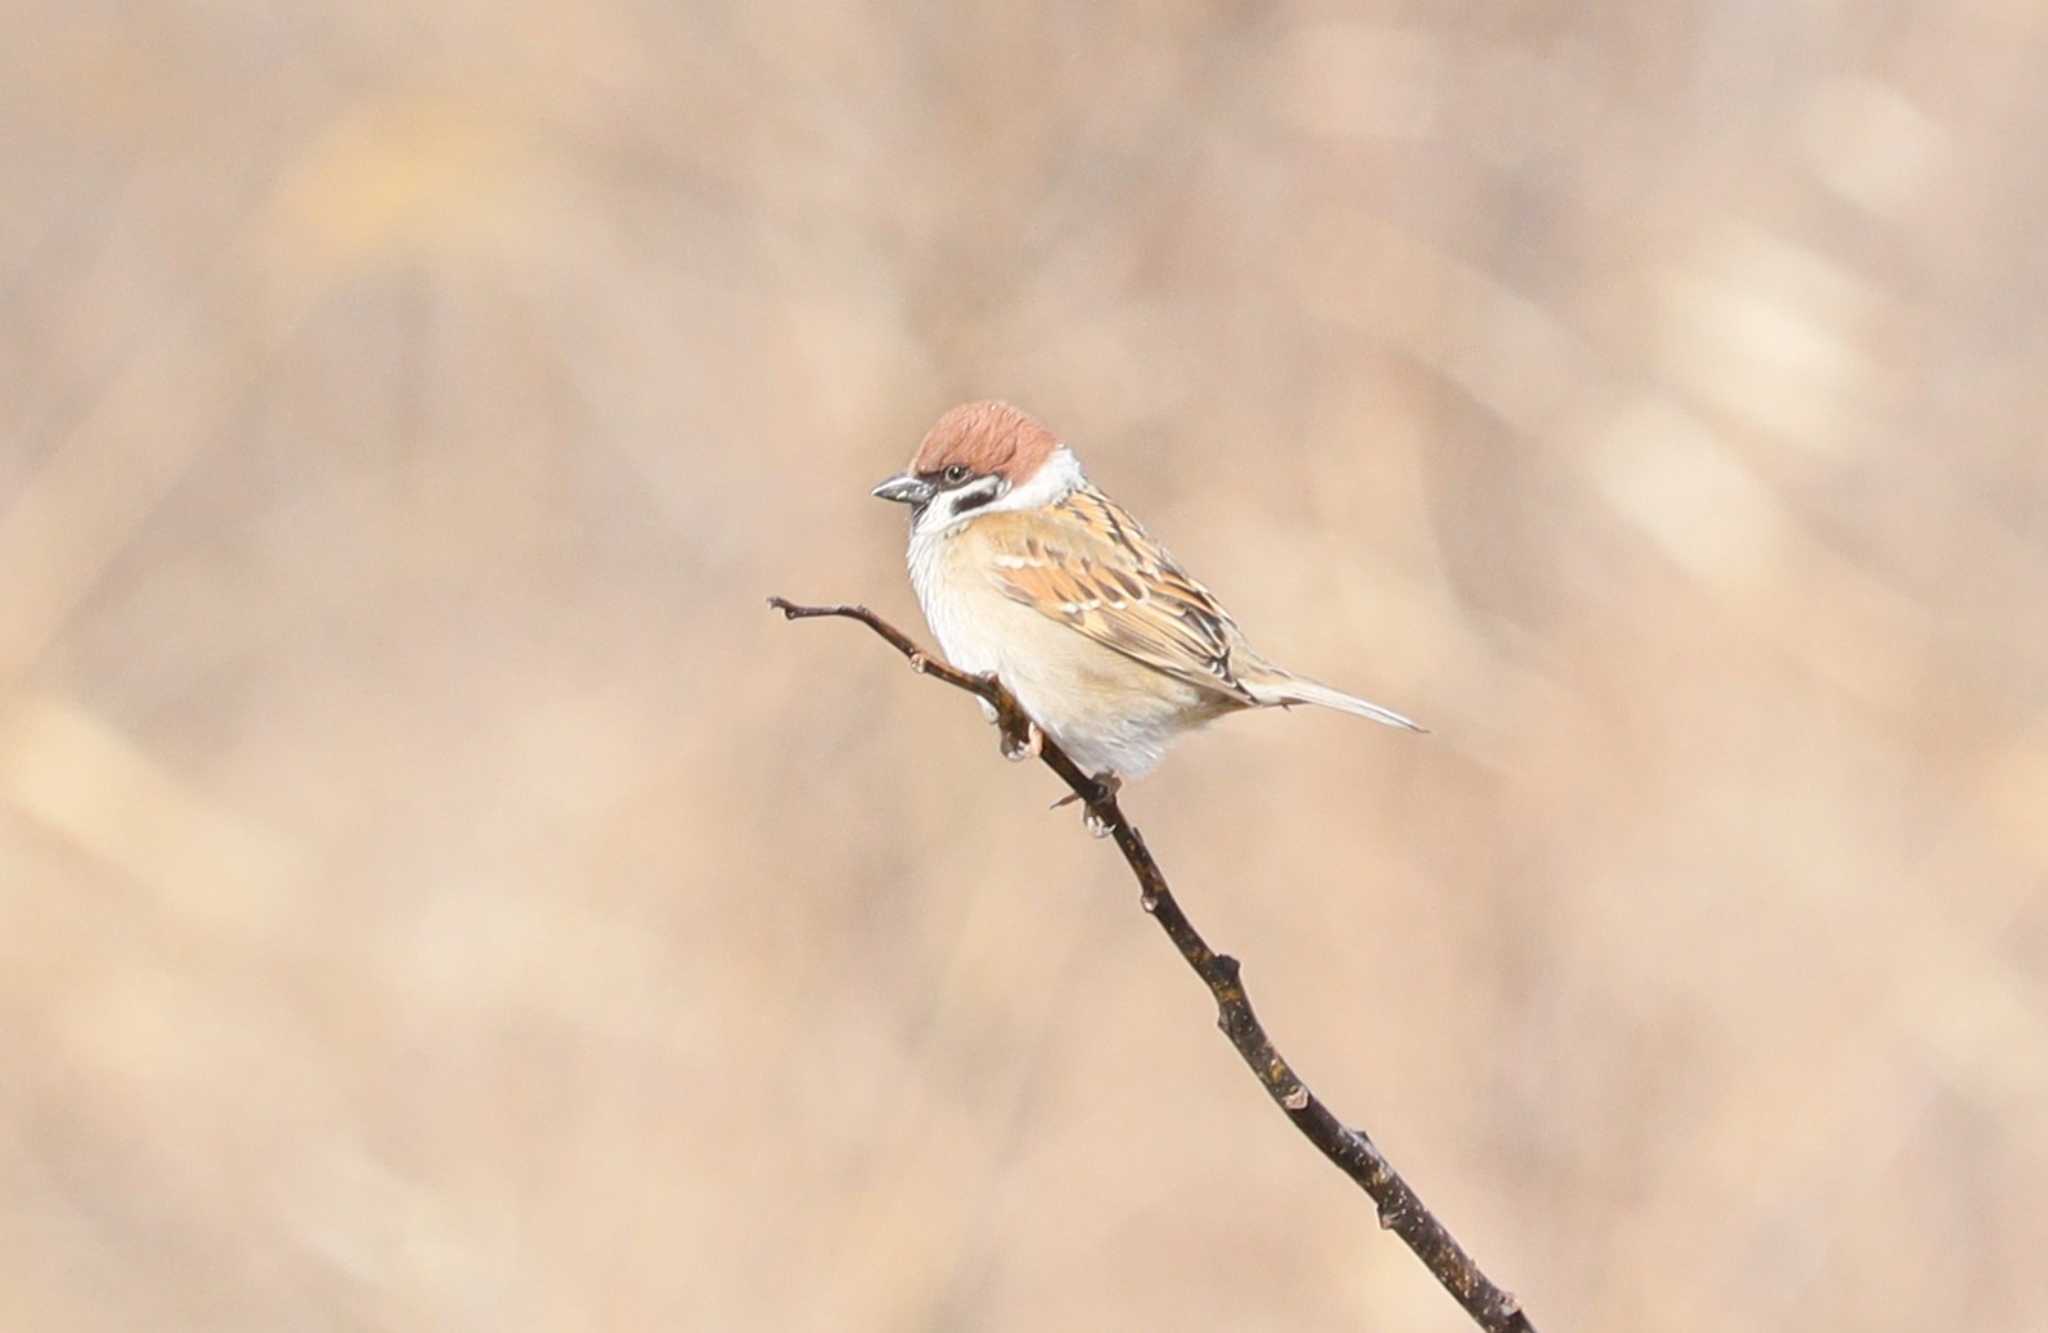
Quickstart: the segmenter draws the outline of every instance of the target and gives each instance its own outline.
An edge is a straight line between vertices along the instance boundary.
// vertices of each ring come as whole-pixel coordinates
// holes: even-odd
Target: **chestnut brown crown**
[[[1014,405],[995,399],[957,405],[942,415],[925,436],[910,465],[910,473],[920,476],[942,474],[949,466],[962,466],[975,475],[997,475],[1015,487],[1031,477],[1059,447],[1060,442],[1043,423]]]

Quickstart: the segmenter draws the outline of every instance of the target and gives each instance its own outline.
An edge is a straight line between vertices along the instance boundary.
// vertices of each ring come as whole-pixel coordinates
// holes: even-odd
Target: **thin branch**
[[[1240,978],[1239,961],[1211,949],[1180,907],[1138,830],[1121,811],[1115,791],[1082,770],[1049,736],[1042,739],[1039,757],[1066,783],[1097,824],[1107,828],[1139,883],[1141,907],[1155,919],[1209,990],[1218,1009],[1218,1025],[1282,1111],[1310,1142],[1375,1201],[1381,1226],[1396,1233],[1480,1327],[1495,1333],[1534,1333],[1514,1296],[1491,1282],[1362,1131],[1346,1125],[1313,1093],[1279,1052],[1256,1017]],[[859,605],[804,606],[773,596],[768,603],[789,619],[840,617],[862,622],[905,656],[914,670],[981,698],[996,710],[1007,748],[1020,745],[1029,728],[1028,718],[1009,691],[992,675],[970,675],[921,650],[914,641],[869,609]]]

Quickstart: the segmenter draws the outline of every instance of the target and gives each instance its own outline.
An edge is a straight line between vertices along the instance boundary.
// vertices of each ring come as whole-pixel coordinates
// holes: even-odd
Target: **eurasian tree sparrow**
[[[1127,512],[1090,484],[1074,454],[1035,418],[1008,403],[987,401],[953,407],[927,432],[908,469],[873,488],[874,496],[911,505],[908,568],[925,616],[948,660],[963,671],[995,674],[1033,720],[1088,772],[1111,784],[1149,772],[1177,735],[1230,712],[1313,703],[1417,731],[1423,729],[1395,712],[1276,667],[1251,649],[1232,617]]]

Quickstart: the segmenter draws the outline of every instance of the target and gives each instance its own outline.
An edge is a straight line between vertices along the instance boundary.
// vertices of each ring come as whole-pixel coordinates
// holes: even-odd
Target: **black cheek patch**
[[[1000,493],[1000,486],[989,486],[978,492],[963,494],[954,502],[953,512],[956,516],[967,513],[982,507],[994,501]]]

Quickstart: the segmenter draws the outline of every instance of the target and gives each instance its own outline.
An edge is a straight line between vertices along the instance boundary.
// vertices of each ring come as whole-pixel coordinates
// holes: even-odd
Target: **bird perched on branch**
[[[1074,453],[1035,418],[1008,403],[984,400],[952,408],[927,433],[906,470],[874,487],[874,496],[910,505],[909,571],[925,616],[947,658],[962,671],[995,674],[1033,720],[1076,762],[1111,788],[1151,770],[1177,735],[1223,715],[1248,709],[1315,704],[1416,731],[1423,730],[1403,715],[1280,668],[1252,650],[1235,621],[1127,512],[1088,481]]]

